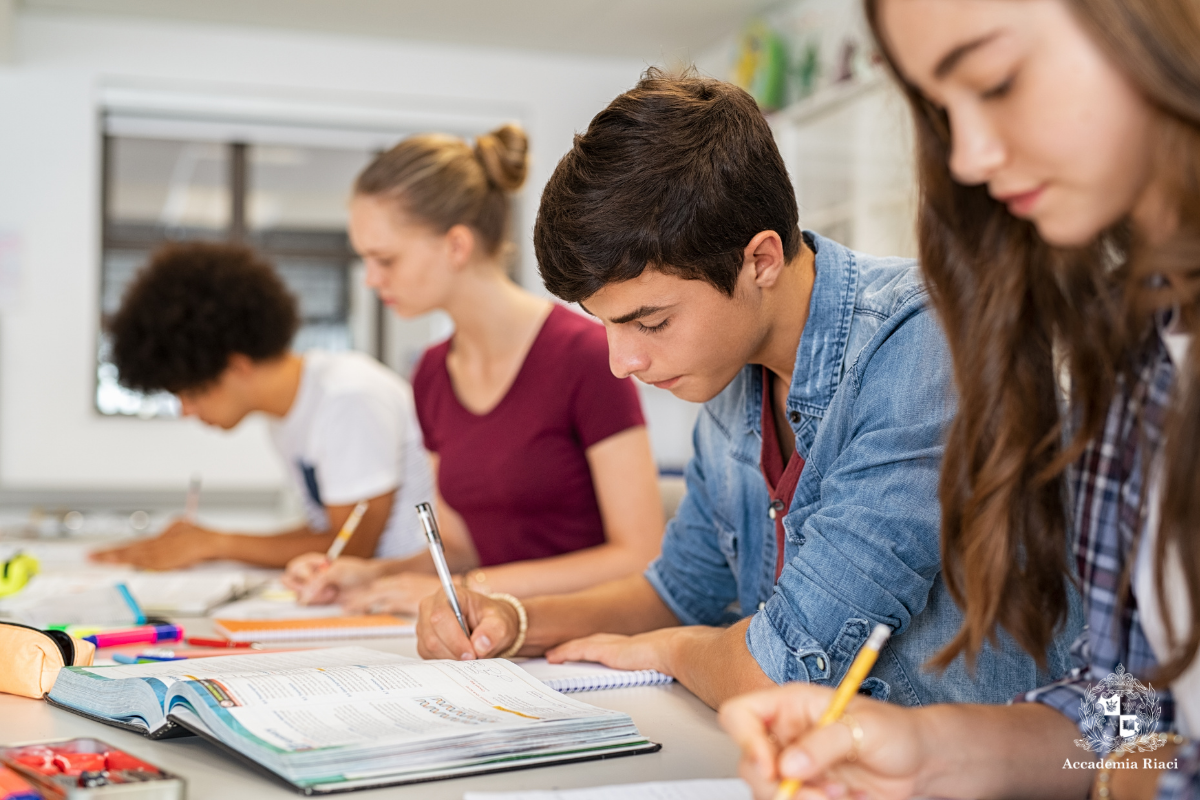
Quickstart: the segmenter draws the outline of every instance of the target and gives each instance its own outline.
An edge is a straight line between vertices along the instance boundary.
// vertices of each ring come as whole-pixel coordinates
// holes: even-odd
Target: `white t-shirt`
[[[424,549],[425,542],[414,507],[417,503],[433,501],[433,482],[416,415],[411,387],[403,379],[364,353],[309,351],[304,354],[304,368],[296,398],[286,416],[269,424],[273,442],[302,495],[311,528],[324,531],[329,525],[324,506],[349,505],[397,490],[390,516],[376,547],[375,557],[406,557]]]
[[[1154,579],[1154,556],[1161,517],[1162,485],[1162,465],[1160,457],[1153,465],[1147,496],[1149,500],[1143,538],[1139,547],[1132,581],[1141,623],[1148,642],[1160,664],[1170,658],[1166,625],[1158,600]],[[1200,658],[1196,658],[1171,685],[1176,711],[1176,725],[1181,734],[1192,737],[1200,734]],[[1164,595],[1172,611],[1172,626],[1179,642],[1190,627],[1190,610],[1185,579],[1177,549],[1168,550],[1164,571]],[[1192,335],[1180,333],[1173,326],[1160,332],[1172,362],[1177,366],[1184,364],[1192,343]]]

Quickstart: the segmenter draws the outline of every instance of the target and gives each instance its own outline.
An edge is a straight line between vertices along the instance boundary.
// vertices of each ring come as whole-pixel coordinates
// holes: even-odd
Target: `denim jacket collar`
[[[844,356],[850,331],[859,267],[853,251],[810,231],[803,231],[804,243],[815,253],[815,279],[809,306],[809,313],[798,347],[787,402],[788,419],[804,454],[811,443],[817,424],[824,416],[842,378]],[[751,365],[750,392],[757,401],[747,406],[746,430],[761,436],[761,415],[763,386],[761,366]]]

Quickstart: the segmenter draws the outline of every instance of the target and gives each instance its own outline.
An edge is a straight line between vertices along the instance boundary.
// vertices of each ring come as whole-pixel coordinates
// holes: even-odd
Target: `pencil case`
[[[8,768],[28,782],[42,800],[185,800],[186,788],[183,779],[146,762],[135,756],[98,740],[84,737],[75,739],[0,748],[0,769]]]
[[[60,631],[45,631],[11,622],[0,622],[0,653],[5,654],[0,660],[0,692],[39,699],[51,690],[60,670],[65,666],[90,666],[96,649],[91,643],[80,640]]]

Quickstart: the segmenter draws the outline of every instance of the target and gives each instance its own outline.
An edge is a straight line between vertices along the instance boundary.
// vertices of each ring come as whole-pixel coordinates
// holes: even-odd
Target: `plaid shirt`
[[[1086,614],[1086,627],[1071,649],[1076,667],[1062,680],[1020,696],[1017,700],[1039,702],[1054,708],[1079,724],[1084,699],[1090,687],[1118,669],[1118,664],[1143,681],[1159,666],[1141,625],[1135,598],[1128,592],[1121,598],[1121,585],[1128,566],[1132,571],[1136,544],[1143,518],[1141,501],[1148,457],[1159,447],[1175,372],[1161,337],[1155,336],[1139,360],[1135,382],[1119,384],[1100,437],[1092,441],[1068,475],[1074,530],[1073,545]],[[1200,741],[1191,741],[1178,751],[1178,768],[1162,773],[1156,800],[1200,799]],[[1158,731],[1170,731],[1174,723],[1174,704],[1169,689],[1159,691],[1162,711]]]

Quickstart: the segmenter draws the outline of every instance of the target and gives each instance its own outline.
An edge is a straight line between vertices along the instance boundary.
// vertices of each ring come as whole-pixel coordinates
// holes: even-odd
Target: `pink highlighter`
[[[157,624],[126,630],[99,632],[82,638],[100,648],[110,647],[133,644],[155,643],[181,640],[185,633],[181,626],[170,624]]]

